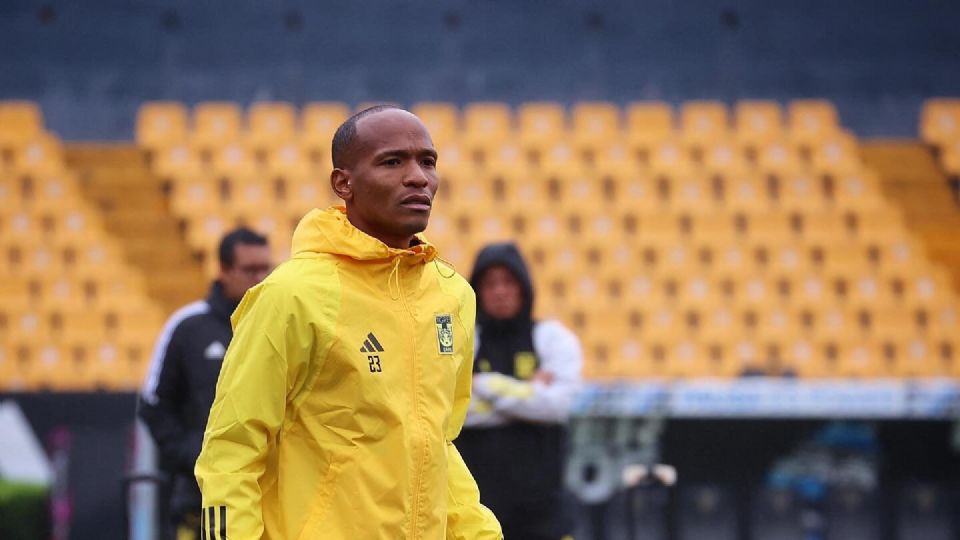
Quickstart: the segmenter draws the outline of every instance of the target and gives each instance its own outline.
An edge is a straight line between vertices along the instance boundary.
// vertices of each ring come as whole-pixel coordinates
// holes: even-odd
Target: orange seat
[[[487,146],[510,136],[513,132],[510,108],[505,103],[489,102],[475,102],[467,105],[463,111],[464,132],[462,141],[469,151],[481,150]]]
[[[765,143],[779,139],[783,133],[783,114],[779,103],[772,101],[748,101],[739,101],[735,107],[734,117],[735,127],[735,136],[738,143],[746,147],[757,148]]]
[[[796,144],[809,146],[814,144],[825,137],[833,136],[840,131],[837,112],[833,104],[825,100],[795,100],[788,105],[788,121],[790,137]]]
[[[690,147],[701,147],[709,143],[727,138],[730,134],[727,107],[719,101],[689,101],[682,105],[680,118],[681,136],[685,146]]]
[[[248,114],[248,126],[246,144],[250,147],[257,149],[271,149],[292,142],[297,135],[296,112],[292,104],[280,102],[257,102],[250,107]]]
[[[669,104],[661,102],[635,102],[628,105],[626,112],[627,119],[626,132],[627,144],[632,151],[647,151],[655,145],[663,141],[673,138],[675,133],[672,109]]]
[[[148,102],[141,105],[138,110],[135,131],[135,138],[138,145],[150,149],[163,148],[185,143],[187,139],[188,129],[188,115],[186,107],[182,103],[169,101],[160,101],[156,102]]]
[[[330,154],[333,136],[338,128],[351,114],[350,109],[342,102],[313,102],[305,105],[301,113],[301,127],[300,142],[307,148],[320,154],[319,159],[329,163],[331,158]]]
[[[524,149],[536,151],[566,135],[566,113],[562,105],[552,102],[531,102],[520,104],[517,109],[517,117],[519,142]]]
[[[0,101],[0,148],[9,148],[22,146],[30,141],[36,140],[42,136],[44,122],[41,110],[35,103],[26,101]]]
[[[925,101],[921,112],[920,129],[921,138],[926,142],[941,146],[960,139],[960,99],[952,98],[933,98]]]
[[[240,138],[242,130],[241,110],[237,104],[226,102],[206,102],[198,104],[194,109],[193,124],[191,134],[191,144],[195,147],[202,149],[214,149],[237,143]]]
[[[420,118],[429,132],[435,146],[441,146],[456,141],[460,134],[460,128],[457,107],[451,103],[439,102],[425,102],[416,104],[411,108],[411,112]]]
[[[619,109],[615,104],[606,102],[579,102],[572,108],[572,128],[573,144],[581,151],[591,152],[597,154],[605,147],[615,142],[621,136],[620,115]]]

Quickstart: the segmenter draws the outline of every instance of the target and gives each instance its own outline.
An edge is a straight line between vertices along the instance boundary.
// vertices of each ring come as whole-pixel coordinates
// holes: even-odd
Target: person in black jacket
[[[212,284],[208,297],[183,307],[173,314],[164,326],[154,348],[150,367],[138,404],[138,415],[146,424],[158,448],[161,469],[167,473],[171,481],[169,511],[178,540],[187,537],[198,537],[201,496],[194,474],[194,466],[199,453],[223,358],[232,337],[230,316],[247,290],[262,281],[272,269],[270,252],[266,238],[246,228],[239,228],[223,236],[219,248],[220,274]]]
[[[487,245],[478,255],[470,281],[477,295],[477,322],[472,402],[463,431],[458,439],[458,446],[480,489],[481,501],[499,517],[506,539],[539,540],[559,540],[572,534],[573,525],[563,491],[562,478],[565,455],[566,421],[574,394],[579,384],[582,361],[581,346],[576,336],[557,320],[533,320],[534,292],[530,276],[521,254],[513,243]]]

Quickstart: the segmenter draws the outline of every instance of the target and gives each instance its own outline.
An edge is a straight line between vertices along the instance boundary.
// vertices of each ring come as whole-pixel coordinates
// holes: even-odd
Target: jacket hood
[[[334,206],[325,210],[317,209],[312,210],[303,217],[295,230],[292,240],[292,255],[306,253],[323,253],[346,257],[362,261],[390,261],[400,256],[413,254],[419,260],[426,262],[434,260],[437,256],[436,248],[420,234],[416,235],[415,245],[408,249],[398,249],[389,247],[381,241],[359,230],[347,219],[346,210],[343,206]]]
[[[534,300],[534,292],[530,275],[522,254],[514,243],[507,242],[487,245],[478,253],[470,278],[470,283],[474,290],[478,293],[479,282],[485,272],[492,266],[501,265],[509,269],[520,282],[524,297],[522,308],[516,319],[525,320],[531,320]],[[478,295],[478,319],[483,324],[492,320],[480,304]]]

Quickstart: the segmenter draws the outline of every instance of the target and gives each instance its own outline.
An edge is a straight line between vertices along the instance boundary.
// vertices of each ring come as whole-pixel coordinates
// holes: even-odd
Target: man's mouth
[[[432,201],[429,196],[422,194],[416,194],[408,196],[401,200],[401,206],[416,211],[420,211],[424,212],[429,211],[432,205]]]

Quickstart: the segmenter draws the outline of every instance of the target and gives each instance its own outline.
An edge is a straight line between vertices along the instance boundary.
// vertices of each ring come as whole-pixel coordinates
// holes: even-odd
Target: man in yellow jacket
[[[438,258],[436,250],[419,233],[426,228],[438,180],[435,151],[429,133],[416,116],[394,107],[378,106],[358,113],[339,128],[333,140],[331,185],[346,206],[308,212],[293,234],[293,257],[247,293],[231,319],[236,333],[226,354],[196,471],[203,498],[203,529],[206,540],[313,539],[331,540],[400,539],[502,539],[497,519],[480,503],[477,487],[453,443],[462,426],[470,400],[476,301],[468,282]]]

